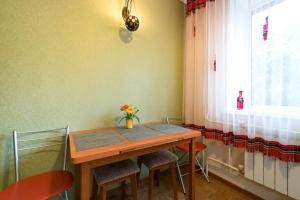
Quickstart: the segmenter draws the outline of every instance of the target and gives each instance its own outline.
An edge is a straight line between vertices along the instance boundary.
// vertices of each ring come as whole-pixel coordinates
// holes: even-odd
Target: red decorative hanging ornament
[[[243,108],[244,102],[244,98],[242,97],[243,93],[243,91],[239,91],[239,96],[237,98],[237,108],[238,110],[242,110]]]
[[[268,15],[265,19],[265,24],[263,26],[263,38],[265,42],[268,38]]]

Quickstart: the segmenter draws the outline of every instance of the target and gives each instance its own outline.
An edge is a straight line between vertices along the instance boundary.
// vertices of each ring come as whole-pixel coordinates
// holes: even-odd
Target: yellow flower
[[[133,106],[129,106],[126,111],[129,113],[133,113],[135,110]]]

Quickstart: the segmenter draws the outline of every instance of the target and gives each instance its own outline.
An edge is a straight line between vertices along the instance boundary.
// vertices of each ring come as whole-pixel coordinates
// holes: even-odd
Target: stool
[[[98,189],[100,189],[100,200],[105,200],[107,195],[107,187],[112,184],[117,183],[121,183],[122,185],[122,199],[125,199],[126,192],[125,189],[126,184],[125,184],[127,179],[130,179],[131,183],[132,196],[133,200],[137,200],[138,198],[137,185],[137,175],[140,171],[140,170],[134,162],[130,160],[126,160],[122,161],[103,166],[96,168],[95,170],[93,182],[93,189],[92,193],[93,195],[93,199],[97,198]]]
[[[178,159],[178,157],[174,154],[169,151],[159,151],[161,152],[157,152],[138,157],[138,165],[141,170],[142,163],[143,164],[149,169],[149,175],[148,179],[149,183],[148,190],[148,199],[151,200],[153,199],[153,183],[155,174],[158,175],[159,170],[165,167],[169,168],[171,172],[172,183],[174,195],[174,199],[177,200],[177,189],[176,176],[176,172],[175,167],[176,169],[176,163]],[[138,172],[138,179],[140,174]],[[158,176],[156,176],[158,182]]]

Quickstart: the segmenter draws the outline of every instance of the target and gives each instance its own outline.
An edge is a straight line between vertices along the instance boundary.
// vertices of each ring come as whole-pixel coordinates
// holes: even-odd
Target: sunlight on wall
[[[132,40],[124,42],[120,35],[119,30],[124,27],[121,12],[124,2],[120,0],[69,0],[51,1],[17,0],[19,1],[1,1],[0,14],[0,110],[0,190],[13,182],[14,176],[12,139],[11,135],[13,129],[21,131],[48,129],[70,125],[71,130],[79,130],[105,127],[114,125],[114,118],[120,114],[119,108],[120,104],[129,103],[137,106],[141,109],[140,116],[143,122],[158,121],[168,114],[174,116],[180,116],[182,107],[183,40],[184,20],[183,6],[179,1],[169,0],[135,0],[137,15],[141,21],[140,28],[132,36]]]

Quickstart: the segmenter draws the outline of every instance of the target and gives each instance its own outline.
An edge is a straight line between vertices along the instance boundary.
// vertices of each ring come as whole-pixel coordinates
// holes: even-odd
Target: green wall
[[[179,0],[135,0],[136,14],[140,20],[140,29],[131,35],[132,41],[125,30],[120,12],[125,1],[120,0],[15,0],[13,1],[1,1],[0,12],[0,180],[0,191],[14,180],[13,151],[11,136],[13,129],[25,131],[61,127],[69,124],[72,130],[90,129],[100,127],[113,126],[115,117],[120,114],[118,109],[121,104],[128,103],[138,106],[141,110],[140,115],[143,122],[160,120],[166,115],[180,116],[182,108],[183,37],[184,10],[183,5]]]

